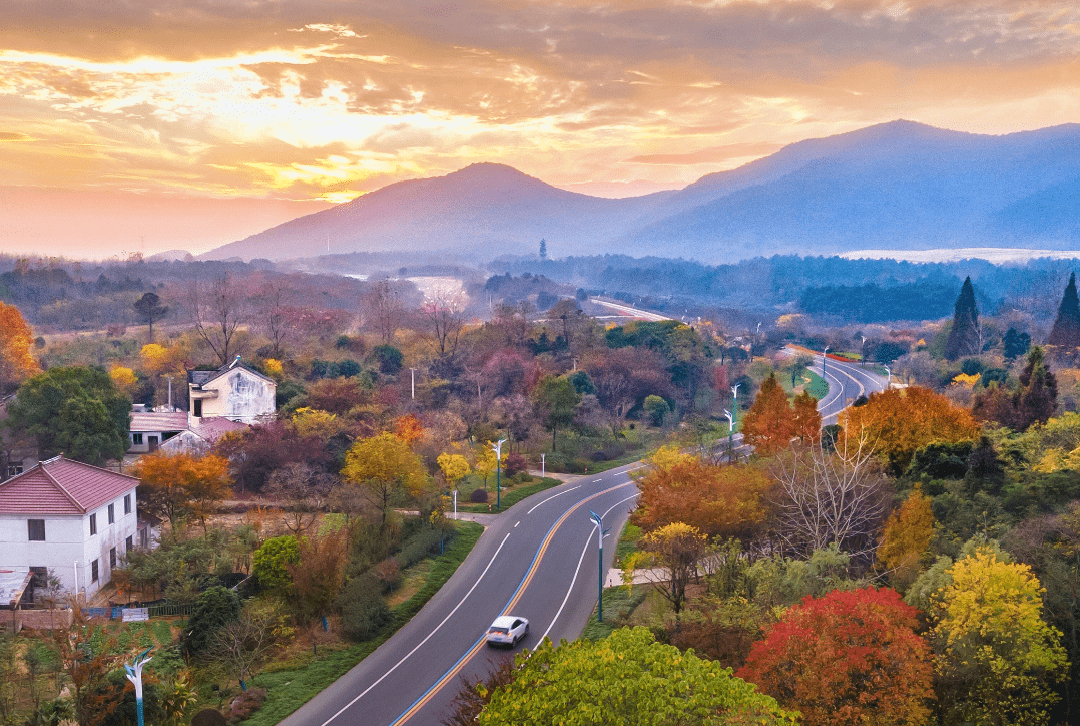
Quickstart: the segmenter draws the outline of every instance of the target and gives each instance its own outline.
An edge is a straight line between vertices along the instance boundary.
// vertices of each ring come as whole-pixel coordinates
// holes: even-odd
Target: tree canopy
[[[128,447],[130,399],[118,390],[108,373],[100,366],[71,366],[52,368],[27,380],[19,389],[16,400],[10,407],[9,427],[23,431],[37,439],[40,456],[49,457],[62,453],[70,458],[96,465],[122,457]]]
[[[732,676],[730,670],[669,645],[657,643],[648,628],[619,629],[607,638],[596,642],[580,640],[554,648],[548,640],[526,657],[518,657],[518,670],[512,683],[497,689],[477,720],[478,726],[510,725],[521,726],[604,726],[615,723],[627,726],[719,726],[723,724],[752,723],[764,726],[796,723],[794,714],[783,711],[771,697],[758,693],[752,685]]]
[[[40,371],[40,367],[31,352],[33,347],[33,333],[16,306],[0,302],[0,396],[9,393],[30,376]]]

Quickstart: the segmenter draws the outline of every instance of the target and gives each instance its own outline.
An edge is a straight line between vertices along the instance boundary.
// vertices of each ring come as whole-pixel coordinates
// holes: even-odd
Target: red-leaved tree
[[[894,726],[924,724],[930,717],[928,702],[933,696],[929,644],[915,633],[917,610],[905,604],[895,590],[869,588],[855,591],[834,591],[820,598],[807,597],[767,631],[765,638],[753,645],[745,666],[736,675],[753,683],[787,709],[800,710],[805,726],[847,726],[851,724],[870,723]]]

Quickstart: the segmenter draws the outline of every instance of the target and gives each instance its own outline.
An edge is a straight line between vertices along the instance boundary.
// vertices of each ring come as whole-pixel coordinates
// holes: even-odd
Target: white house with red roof
[[[151,546],[152,534],[150,523],[138,521],[136,489],[139,479],[68,459],[61,455],[40,463],[0,484],[0,571],[42,574],[49,570],[59,577],[66,591],[82,593],[89,599],[111,578],[112,570],[120,564],[125,553],[133,548]]]

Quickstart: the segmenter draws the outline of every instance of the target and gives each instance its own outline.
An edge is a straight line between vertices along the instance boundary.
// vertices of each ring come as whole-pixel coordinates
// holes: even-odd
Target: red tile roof
[[[134,432],[156,432],[181,431],[188,427],[188,415],[184,412],[131,412],[130,417],[130,430]]]
[[[207,441],[213,443],[224,434],[231,431],[245,430],[251,427],[248,424],[234,421],[224,417],[208,417],[202,419],[201,423],[190,430],[197,435]]]
[[[134,489],[139,483],[138,479],[58,456],[34,467],[0,484],[0,514],[69,515],[84,514]]]

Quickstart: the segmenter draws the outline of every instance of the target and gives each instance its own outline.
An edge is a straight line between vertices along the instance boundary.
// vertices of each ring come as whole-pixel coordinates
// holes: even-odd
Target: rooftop
[[[134,489],[140,482],[136,478],[65,458],[61,455],[38,464],[25,472],[0,483],[0,514],[63,515],[79,515],[84,514]]]

